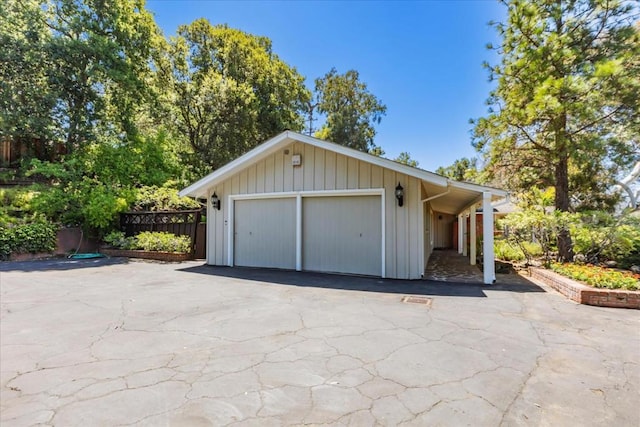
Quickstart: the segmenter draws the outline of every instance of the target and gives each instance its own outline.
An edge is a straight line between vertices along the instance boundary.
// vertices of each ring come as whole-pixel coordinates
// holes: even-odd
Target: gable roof
[[[458,182],[428,171],[406,165],[330,142],[291,131],[284,131],[239,157],[185,188],[179,192],[180,196],[202,197],[206,195],[207,189],[223,181],[248,166],[265,158],[284,147],[294,142],[300,142],[340,154],[420,179],[428,183],[441,187],[453,186],[458,188],[475,191],[490,191],[494,195],[504,197],[507,193],[501,190],[474,184]]]

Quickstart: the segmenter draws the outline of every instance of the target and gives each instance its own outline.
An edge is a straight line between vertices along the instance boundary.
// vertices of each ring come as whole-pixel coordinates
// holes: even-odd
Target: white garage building
[[[492,201],[506,196],[506,192],[493,188],[454,181],[433,173],[287,130],[181,191],[181,195],[207,199],[207,264],[215,265],[261,267],[356,274],[402,279],[420,279],[434,247],[434,238],[438,233],[438,219],[444,215],[457,215],[459,220],[458,247],[474,264],[476,257],[476,234],[474,225],[466,230],[467,216],[471,216],[470,224],[475,224],[476,207],[483,207],[483,229],[493,230]],[[496,280],[493,265],[493,234],[489,232],[483,243],[484,280],[488,285]]]

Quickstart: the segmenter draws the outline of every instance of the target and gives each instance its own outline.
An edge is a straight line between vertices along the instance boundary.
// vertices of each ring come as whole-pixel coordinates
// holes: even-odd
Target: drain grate
[[[432,298],[427,297],[413,296],[404,296],[401,301],[405,303],[409,303],[420,304],[424,305],[428,307],[431,307],[432,302]]]

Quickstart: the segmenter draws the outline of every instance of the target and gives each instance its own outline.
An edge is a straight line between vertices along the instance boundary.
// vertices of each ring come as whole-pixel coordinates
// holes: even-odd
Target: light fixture
[[[214,192],[211,198],[211,204],[214,209],[220,210],[221,208],[221,202],[216,193]]]
[[[396,198],[398,201],[398,206],[401,207],[403,206],[404,190],[400,183],[400,181],[395,189],[395,194]]]

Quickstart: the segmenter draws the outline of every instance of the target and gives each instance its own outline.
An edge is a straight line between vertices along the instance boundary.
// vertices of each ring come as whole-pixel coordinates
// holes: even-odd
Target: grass
[[[640,291],[640,275],[629,272],[620,271],[591,265],[565,264],[555,263],[551,265],[551,269],[556,272],[572,279],[580,281],[597,288],[620,289]]]

